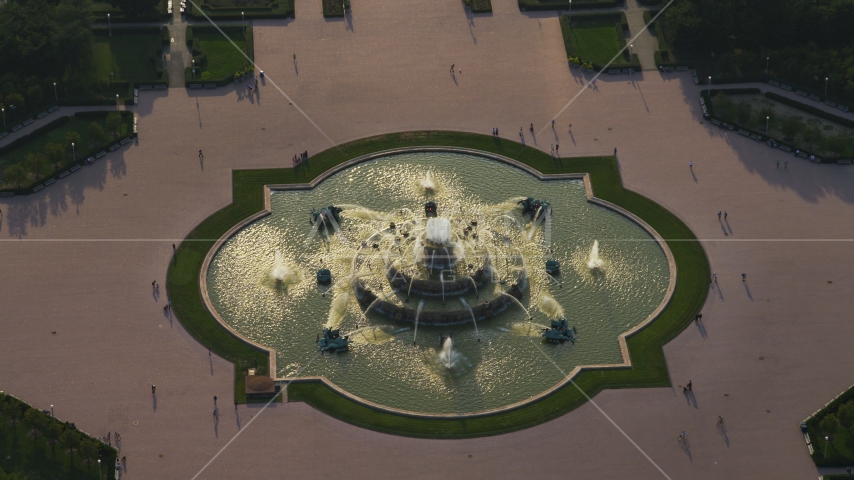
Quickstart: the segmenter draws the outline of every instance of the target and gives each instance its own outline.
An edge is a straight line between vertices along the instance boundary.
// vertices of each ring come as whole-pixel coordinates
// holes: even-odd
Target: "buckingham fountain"
[[[645,321],[663,300],[670,276],[663,250],[641,226],[618,213],[588,201],[582,180],[540,180],[525,171],[476,155],[451,153],[411,153],[391,155],[359,164],[331,176],[312,190],[271,192],[272,214],[238,230],[215,254],[206,279],[212,306],[237,333],[276,350],[278,378],[322,376],[351,394],[388,407],[427,413],[478,412],[522,401],[552,387],[577,365],[621,363],[618,336]]]

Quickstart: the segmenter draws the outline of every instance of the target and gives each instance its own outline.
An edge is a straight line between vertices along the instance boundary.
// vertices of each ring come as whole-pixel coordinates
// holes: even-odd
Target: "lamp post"
[[[53,82],[54,89],[55,93],[55,99],[58,104],[58,99],[57,86],[56,82]]]
[[[766,131],[765,135],[768,136],[768,127],[769,129],[770,116],[766,116]]]
[[[76,154],[75,147],[75,143],[71,142],[73,157],[73,161],[76,161]]]
[[[241,14],[243,26],[243,33],[245,37],[245,16],[243,11],[242,10]]]
[[[99,479],[102,479],[103,477],[101,467],[101,459],[98,459],[99,471]]]
[[[50,405],[51,411],[51,416],[55,418],[54,409],[54,405]]]
[[[5,108],[2,108],[2,114],[4,125],[4,130],[6,127],[5,110]]]
[[[108,19],[108,24],[109,34],[110,38],[112,36],[111,29],[111,16],[109,12],[107,15]]]
[[[825,89],[824,94],[825,98],[827,96],[827,92],[828,86],[829,77],[826,77],[825,80]]]
[[[766,57],[766,77],[770,76],[769,63],[770,65],[770,56],[768,57]]]
[[[569,0],[569,19],[570,31],[571,29],[571,23],[572,5],[572,0]]]
[[[825,445],[824,458],[826,459],[827,452],[827,448],[830,438],[827,434],[824,438],[825,440]]]
[[[193,78],[195,81],[195,61],[193,58],[192,63],[192,70]]]
[[[710,76],[708,76],[708,86],[707,90],[710,94],[710,89],[711,81],[712,77]]]
[[[119,110],[119,94],[116,94],[116,102],[117,110]]]

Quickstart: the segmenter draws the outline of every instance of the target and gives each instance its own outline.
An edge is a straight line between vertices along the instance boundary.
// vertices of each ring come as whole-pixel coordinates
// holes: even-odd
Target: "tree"
[[[103,126],[98,122],[91,122],[88,128],[88,133],[90,141],[99,143],[99,144],[103,142],[105,137],[105,132]]]
[[[80,439],[79,435],[74,430],[67,429],[60,435],[60,442],[68,449],[67,453],[71,458],[73,466],[73,460],[74,456],[77,451],[80,444]]]
[[[738,103],[736,107],[737,117],[739,121],[743,124],[747,124],[750,120],[752,113],[752,105],[745,101],[743,101]]]
[[[790,116],[783,119],[781,123],[781,130],[784,135],[784,138],[791,140],[800,132],[803,127],[803,123],[799,117]]]
[[[50,419],[46,426],[44,430],[45,435],[48,440],[48,444],[52,447],[53,451],[53,455],[55,459],[56,444],[59,442],[60,437],[63,432],[63,428],[61,424],[53,419]]]
[[[821,420],[819,424],[819,428],[822,433],[826,435],[830,435],[836,433],[839,429],[839,420],[836,415],[832,414],[828,414]]]
[[[839,156],[843,155],[847,148],[848,139],[844,135],[838,134],[828,138],[825,145],[826,145],[827,150]]]
[[[65,154],[65,150],[61,144],[53,143],[48,143],[44,149],[45,155],[50,163],[54,166],[54,169],[58,169],[58,164],[62,161]]]
[[[38,152],[36,153],[32,153],[27,155],[25,159],[25,164],[28,170],[36,176],[36,180],[39,179],[45,164],[46,160],[43,154]]]
[[[79,448],[79,453],[80,457],[84,460],[87,465],[87,472],[88,474],[89,468],[97,456],[98,454],[98,448],[94,441],[87,439],[81,441]]]
[[[20,189],[22,182],[26,180],[27,174],[26,170],[19,164],[15,164],[6,168],[4,174],[4,182],[16,185]]]
[[[124,14],[130,17],[140,17],[152,12],[151,11],[156,7],[159,2],[158,0],[109,0],[109,3],[113,6],[121,9]]]
[[[57,56],[69,68],[71,73],[75,74],[82,67],[91,61],[93,54],[94,36],[91,29],[93,18],[91,12],[91,5],[89,0],[62,0],[53,12],[57,27],[56,33],[53,38],[53,42]]]
[[[40,434],[45,425],[44,418],[44,414],[35,408],[30,408],[25,412],[23,420],[25,424],[29,429],[34,438]]]
[[[26,94],[26,99],[31,106],[41,106],[43,103],[43,91],[41,87],[37,85],[32,85],[27,89]]]
[[[106,118],[106,122],[107,130],[116,135],[119,135],[120,133],[122,123],[122,119],[121,115],[117,112],[113,112],[108,114]]]
[[[15,428],[21,421],[21,412],[20,405],[11,401],[7,402],[0,403],[4,416],[8,419],[9,424]]]
[[[837,415],[838,419],[841,426],[846,429],[850,434],[852,426],[854,428],[854,401],[850,401],[838,408]]]
[[[808,125],[804,128],[802,136],[804,140],[808,142],[809,146],[811,147],[813,143],[820,141],[823,137],[821,130],[817,126],[813,125]]]

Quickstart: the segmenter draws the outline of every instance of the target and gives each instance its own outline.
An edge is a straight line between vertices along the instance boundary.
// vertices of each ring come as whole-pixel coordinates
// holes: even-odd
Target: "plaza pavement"
[[[493,0],[494,14],[470,16],[457,0],[353,2],[352,19],[324,20],[317,0],[297,0],[297,20],[255,22],[256,58],[260,67],[337,143],[394,130],[445,129],[484,132],[498,126],[505,141],[518,141],[518,128],[525,127],[525,142],[546,150],[557,141],[564,156],[610,154],[616,145],[625,186],[660,202],[686,222],[702,240],[719,283],[704,307],[703,325],[691,325],[664,349],[674,388],[605,390],[593,399],[671,478],[817,478],[797,424],[852,383],[854,324],[850,321],[854,224],[854,168],[812,164],[703,123],[691,74],[603,77],[558,118],[557,129],[532,140],[527,124],[543,127],[588,82],[575,70],[568,70],[556,13],[520,13],[514,0]],[[134,109],[140,118],[139,146],[129,145],[34,195],[1,199],[0,254],[4,274],[0,275],[0,388],[42,409],[54,403],[57,416],[95,435],[121,432],[128,479],[189,479],[260,410],[258,406],[230,407],[234,366],[214,356],[162,312],[165,298],[152,295],[151,280],[163,283],[172,247],[204,218],[231,201],[231,169],[286,166],[295,152],[324,150],[331,145],[268,82],[251,98],[231,87],[210,91],[144,92]],[[401,438],[352,427],[298,402],[269,407],[199,478],[501,478],[666,478],[590,403],[556,420],[512,434],[480,439],[444,441]],[[687,403],[679,386],[692,379],[697,403]],[[685,429],[690,437],[690,455],[679,448],[675,437]],[[727,439],[714,429],[718,414],[727,419]],[[218,426],[212,420],[214,394],[222,407]],[[728,236],[715,214],[728,210]],[[464,70],[454,79],[447,73],[451,62]],[[774,167],[777,158],[790,161],[787,169]],[[149,390],[157,384],[156,406]]]

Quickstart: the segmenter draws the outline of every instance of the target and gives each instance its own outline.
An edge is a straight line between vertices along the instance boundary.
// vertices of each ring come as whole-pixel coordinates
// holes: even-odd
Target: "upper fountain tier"
[[[428,219],[426,229],[426,240],[432,244],[444,246],[449,246],[451,242],[451,227],[449,219],[440,217]]]

